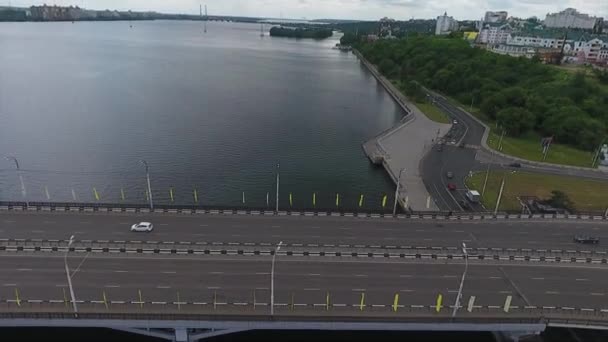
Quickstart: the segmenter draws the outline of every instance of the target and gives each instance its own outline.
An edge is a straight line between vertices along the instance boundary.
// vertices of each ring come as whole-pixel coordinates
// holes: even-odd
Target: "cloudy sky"
[[[444,0],[0,0],[0,3],[11,1],[14,6],[28,6],[35,4],[77,5],[95,9],[146,10],[173,13],[198,13],[199,4],[207,5],[209,14],[264,17],[305,18],[376,19],[387,16],[403,20],[413,18],[433,18],[445,11],[459,20],[480,18],[486,10],[506,10],[511,15],[521,17],[537,16],[543,20],[546,13],[560,11],[568,7],[573,7],[584,13],[608,18],[608,0]]]

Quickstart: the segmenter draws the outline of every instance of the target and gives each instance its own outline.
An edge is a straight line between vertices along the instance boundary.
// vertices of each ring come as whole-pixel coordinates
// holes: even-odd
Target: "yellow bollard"
[[[384,208],[386,207],[387,199],[387,195],[384,195],[382,199],[382,207]]]
[[[125,201],[125,196],[124,189],[122,188],[120,189],[121,195],[121,200],[124,201]]]
[[[361,293],[360,306],[359,304],[360,311],[364,311],[363,310],[365,306],[365,293],[363,292]]]
[[[442,294],[439,294],[436,301],[436,307],[435,305],[436,312],[440,312],[442,305]]]
[[[102,292],[103,296],[103,301],[106,308],[106,309],[110,309],[109,308],[107,297],[105,291]]]
[[[396,293],[394,298],[393,307],[393,311],[396,312],[397,312],[398,309],[399,295],[400,294]]]
[[[95,187],[93,187],[93,191],[95,199],[96,199],[98,202],[100,198],[98,193]]]
[[[174,201],[173,187],[170,187],[170,200],[172,204]]]
[[[69,307],[68,302],[66,291],[66,289],[64,288],[62,288],[63,292],[64,303],[66,308],[68,308]]]
[[[316,193],[313,192],[312,201],[313,207],[316,207]]]
[[[331,293],[327,292],[326,297],[326,310],[328,311],[330,307],[330,294]]]
[[[140,308],[143,308],[143,303],[141,290],[139,288],[138,290],[139,300]]]
[[[193,191],[194,200],[197,205],[198,203],[198,197],[196,188],[194,188]]]
[[[19,292],[17,288],[15,288],[16,303],[19,307],[21,306],[21,302]]]
[[[339,199],[340,201],[339,195],[340,194],[336,193],[336,207],[339,207]]]
[[[360,196],[359,203],[359,207],[362,207],[363,206],[364,196],[362,193]]]
[[[289,194],[289,199],[290,207],[294,206],[293,205],[293,197],[291,191]]]

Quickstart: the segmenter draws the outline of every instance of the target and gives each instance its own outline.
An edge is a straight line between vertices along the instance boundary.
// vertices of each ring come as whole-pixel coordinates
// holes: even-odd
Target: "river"
[[[26,23],[0,23],[0,155],[15,155],[24,171],[28,200],[121,202],[145,203],[145,170],[138,160],[143,159],[149,164],[155,203],[171,203],[171,187],[175,204],[195,204],[194,188],[199,205],[264,207],[268,198],[273,207],[277,164],[280,163],[280,204],[282,208],[311,207],[314,192],[317,207],[335,207],[337,193],[341,208],[355,208],[363,193],[363,208],[379,208],[383,194],[391,194],[394,188],[383,169],[372,166],[362,152],[361,143],[398,121],[403,114],[386,92],[352,54],[331,49],[338,41],[337,36],[321,41],[269,37],[260,35],[260,26],[255,24],[209,22],[205,34],[201,22],[176,21],[126,22]],[[22,198],[14,163],[3,159],[0,163],[0,200],[18,200]]]

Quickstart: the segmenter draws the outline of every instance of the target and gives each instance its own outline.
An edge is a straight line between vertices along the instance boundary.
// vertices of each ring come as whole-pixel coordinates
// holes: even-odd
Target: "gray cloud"
[[[168,0],[27,0],[11,0],[14,6],[28,6],[32,4],[53,3],[60,5],[77,5],[97,9],[115,8],[121,10],[151,10],[174,13],[197,13],[199,4],[207,4],[210,14],[237,15],[267,17],[276,17],[280,16],[296,18],[334,18],[375,19],[386,16],[398,19],[421,18],[434,18],[446,11],[457,19],[474,19],[482,17],[486,10],[506,10],[511,15],[522,17],[537,16],[543,19],[546,13],[559,11],[571,6],[582,12],[598,16],[608,17],[608,0],[452,0],[448,1],[442,0]]]

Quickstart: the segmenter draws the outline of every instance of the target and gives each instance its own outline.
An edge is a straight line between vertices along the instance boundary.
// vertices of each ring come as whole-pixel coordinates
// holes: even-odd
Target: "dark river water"
[[[378,208],[385,193],[391,194],[393,187],[383,169],[371,166],[363,153],[361,143],[398,121],[402,114],[391,98],[352,54],[330,49],[338,40],[337,36],[323,41],[260,37],[260,25],[210,22],[204,35],[200,23],[181,21],[134,22],[131,29],[128,22],[38,23],[0,23],[0,155],[15,155],[24,173],[28,201],[96,201],[94,187],[101,202],[122,202],[121,188],[127,203],[142,203],[146,200],[144,167],[137,161],[144,159],[149,163],[155,203],[171,203],[170,188],[176,204],[194,204],[194,188],[200,205],[266,206],[267,194],[272,207],[274,201],[276,164],[280,163],[282,209],[289,207],[289,193],[294,207],[311,207],[314,192],[317,207],[335,207],[337,193],[340,207],[355,207],[363,193],[365,208]],[[3,158],[0,162],[0,200],[22,199],[15,164]]]

